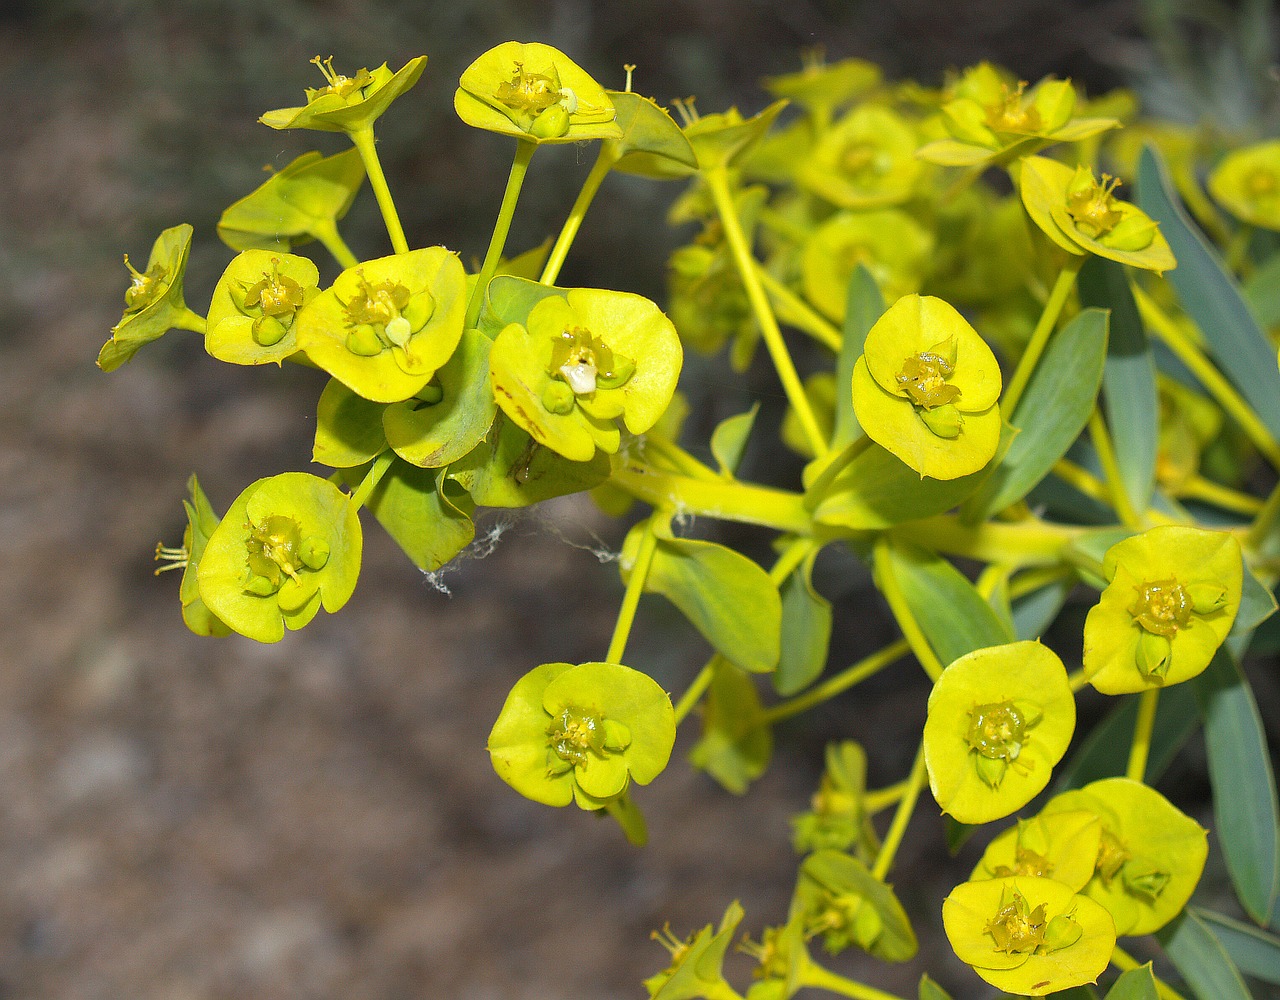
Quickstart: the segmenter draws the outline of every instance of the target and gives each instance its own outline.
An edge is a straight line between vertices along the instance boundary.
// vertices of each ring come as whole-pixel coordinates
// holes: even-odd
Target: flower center
[[[1180,583],[1174,578],[1145,582],[1135,588],[1138,596],[1128,610],[1140,627],[1150,633],[1171,638],[1182,628],[1189,626],[1194,608],[1192,601]]]
[[[553,378],[558,377],[568,384],[575,396],[590,396],[599,388],[615,388],[626,382],[634,371],[634,363],[621,355],[617,355],[600,339],[581,326],[562,331],[553,343],[548,372]]]
[[[327,82],[325,87],[309,91],[308,96],[310,101],[332,94],[344,99],[372,83],[372,77],[366,68],[360,69],[354,77],[348,77],[333,70],[333,55],[326,59],[316,56],[311,61],[321,71]]]
[[[1002,83],[1002,99],[985,107],[987,124],[994,132],[1035,132],[1041,128],[1041,118],[1035,106],[1025,103],[1024,92],[1027,82],[1022,80],[1012,92]]]
[[[1112,880],[1131,856],[1129,850],[1110,830],[1104,829],[1101,838],[1095,867],[1098,874],[1108,886]]]
[[[994,869],[994,874],[998,877],[1021,876],[1048,877],[1052,875],[1054,868],[1053,863],[1046,857],[1022,846],[1018,846],[1015,850],[1015,857],[1013,866],[1000,865]]]
[[[499,84],[496,93],[497,99],[509,109],[535,117],[548,108],[559,103],[562,97],[558,80],[551,75],[526,71],[522,63],[515,62],[511,81]]]
[[[1244,177],[1244,189],[1252,198],[1263,200],[1274,197],[1280,192],[1280,178],[1274,170],[1264,166],[1256,166]]]
[[[245,305],[251,308],[259,308],[265,316],[279,317],[292,314],[303,305],[303,290],[297,281],[279,272],[279,258],[273,258],[271,274],[264,272],[262,278],[246,288]]]
[[[1079,230],[1090,238],[1096,238],[1109,232],[1122,220],[1123,215],[1114,205],[1113,191],[1120,183],[1118,179],[1104,173],[1100,182],[1092,176],[1092,172],[1081,167],[1068,188],[1067,211]]]
[[[954,349],[947,351],[938,350],[947,345],[936,345],[935,347],[906,358],[900,371],[896,376],[896,382],[907,394],[913,403],[927,410],[955,402],[961,395],[961,389],[947,382],[954,375]]]
[[[299,522],[288,515],[269,515],[258,524],[248,523],[247,564],[249,574],[246,591],[264,596],[279,590],[286,578],[298,583],[299,575],[303,570],[319,571],[326,564],[329,556],[329,544],[319,536],[303,536]]]
[[[983,757],[995,760],[1016,760],[1026,740],[1025,730],[1030,727],[1023,715],[1011,701],[976,706],[970,713],[970,725],[966,739],[971,749]]]
[[[845,146],[840,157],[839,166],[843,173],[855,177],[870,175],[877,176],[885,173],[890,165],[886,163],[887,157],[874,145],[861,141],[852,141]]]
[[[1010,900],[1002,905],[993,919],[987,922],[985,929],[994,939],[997,951],[1013,954],[1030,954],[1043,944],[1047,919],[1045,906],[1041,904],[1032,909],[1021,894],[1014,891]]]
[[[158,262],[151,265],[145,273],[140,273],[134,268],[126,253],[123,260],[131,275],[130,285],[125,294],[126,308],[128,312],[140,311],[158,299],[163,291],[163,284],[168,272],[164,266]]]
[[[553,719],[547,730],[549,748],[561,760],[573,766],[584,764],[590,752],[601,753],[605,743],[605,730],[601,719],[585,711],[571,707],[565,709]]]

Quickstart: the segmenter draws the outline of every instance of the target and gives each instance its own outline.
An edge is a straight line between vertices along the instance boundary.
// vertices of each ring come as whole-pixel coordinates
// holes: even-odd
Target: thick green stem
[[[1244,547],[1253,550],[1260,549],[1273,531],[1280,518],[1280,483],[1276,484],[1248,531],[1243,542]]]
[[[1008,523],[988,522],[976,525],[966,525],[956,515],[944,514],[900,524],[891,529],[895,536],[936,550],[942,553],[970,558],[983,562],[1001,562],[1020,567],[1055,564],[1061,560],[1064,548],[1076,539],[1086,529],[1035,520]]]
[[[330,219],[317,220],[308,233],[322,244],[331,254],[342,268],[347,269],[354,267],[359,263],[358,259],[343,240],[334,221]]]
[[[467,307],[465,325],[469,329],[475,327],[483,304],[488,284],[496,272],[509,232],[515,210],[531,158],[538,144],[521,138],[517,143],[517,148],[489,246]]]
[[[755,260],[736,212],[727,169],[722,166],[704,171],[703,177],[712,195],[725,235],[762,336],[788,400],[796,413],[804,433],[815,455],[821,457],[827,452],[828,446],[811,407],[759,278]]]
[[[799,714],[835,697],[895,662],[911,651],[908,642],[899,639],[841,671],[796,697],[776,704],[763,711],[760,718],[763,724],[772,725]]]
[[[546,285],[554,285],[583,220],[603,180],[618,158],[611,143],[602,143],[599,154],[574,203],[545,265],[539,283]]]
[[[1091,439],[1103,470],[1106,483],[1109,502],[1125,526],[1139,531],[1143,527],[1142,520],[1133,506],[1127,493],[1111,438],[1099,409],[1095,407],[1089,418],[1088,425]]]
[[[1267,508],[1267,504],[1253,495],[1234,490],[1207,479],[1197,474],[1194,474],[1179,486],[1176,493],[1176,497],[1200,500],[1229,511],[1247,516],[1257,516]],[[1280,500],[1273,501],[1268,497],[1268,504],[1280,505]]]
[[[390,467],[396,456],[392,450],[387,448],[377,455],[373,460],[363,479],[351,496],[351,503],[358,509],[364,505],[373,491]]]
[[[605,658],[605,662],[621,664],[622,659],[638,605],[656,551],[657,539],[654,530],[653,517],[661,516],[656,512],[645,525],[618,614],[613,635]]]
[[[206,334],[207,324],[206,318],[196,313],[184,304],[182,311],[176,315],[172,321],[172,326],[177,329],[182,329],[201,334]]]
[[[675,721],[677,727],[698,702],[709,687],[714,675],[715,662],[718,657],[713,657],[699,672],[674,707]]]
[[[812,524],[800,494],[730,480],[710,481],[673,473],[632,461],[613,472],[610,482],[648,504],[681,513],[765,526],[785,533],[805,535],[812,533]]]
[[[805,968],[800,977],[802,985],[826,991],[855,1000],[904,1000],[900,997],[844,977],[810,961]]]
[[[759,279],[767,292],[785,312],[789,322],[835,352],[839,352],[843,342],[842,334],[835,326],[796,295],[784,284],[771,275],[758,261],[755,266]]]
[[[1158,704],[1159,688],[1153,688],[1141,693],[1139,697],[1138,713],[1126,773],[1127,778],[1140,782],[1144,782]]]
[[[876,582],[891,611],[912,651],[931,680],[937,682],[945,666],[937,656],[908,604],[890,565],[890,560],[880,557],[882,546],[887,544],[887,539],[876,544]]]
[[[1050,338],[1075,283],[1078,274],[1086,259],[1086,255],[1073,255],[1067,260],[1057,278],[1037,324],[1008,384],[1001,399],[1001,410],[1008,418],[1012,418],[1018,403]]]
[[[409,247],[376,152],[376,145],[373,130],[371,126],[349,134],[358,151],[373,190],[387,229],[394,252],[398,254],[407,253]]]
[[[629,790],[617,798],[604,803],[604,808],[619,825],[630,844],[637,847],[643,847],[647,842],[647,826],[643,816],[631,798]]]
[[[872,876],[881,882],[887,877],[905,833],[917,800],[926,778],[926,772],[923,742],[918,750],[902,796],[871,871]]]

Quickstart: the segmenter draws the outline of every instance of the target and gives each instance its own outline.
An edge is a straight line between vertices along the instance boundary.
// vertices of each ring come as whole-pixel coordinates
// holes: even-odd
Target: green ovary
[[[976,706],[970,713],[970,724],[965,739],[974,755],[974,766],[981,780],[993,789],[1000,785],[1010,765],[1017,761],[1028,739],[1027,732],[1038,720],[1029,718],[1027,713],[1009,701]],[[1030,763],[1021,763],[1020,767],[1025,771],[1030,767]]]
[[[1187,628],[1192,623],[1193,602],[1181,584],[1174,578],[1145,582],[1135,588],[1139,596],[1128,609],[1137,624],[1146,632],[1172,639],[1181,628]]]

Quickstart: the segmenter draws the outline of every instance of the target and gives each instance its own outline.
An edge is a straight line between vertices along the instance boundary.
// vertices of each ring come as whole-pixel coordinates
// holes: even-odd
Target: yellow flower
[[[1208,187],[1215,200],[1239,219],[1250,224],[1273,230],[1280,230],[1280,140],[1274,140],[1234,151],[1226,156],[1209,176]]]

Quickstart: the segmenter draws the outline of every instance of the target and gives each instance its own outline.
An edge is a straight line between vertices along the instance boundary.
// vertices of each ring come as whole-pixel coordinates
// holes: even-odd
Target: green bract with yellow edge
[[[1280,232],[1280,140],[1273,140],[1232,151],[1216,166],[1208,178],[1208,187],[1215,200],[1243,222]]]
[[[1041,815],[1047,817],[1084,810],[1099,818],[1102,830],[1093,874],[1083,891],[1112,914],[1118,934],[1137,936],[1156,932],[1181,912],[1197,886],[1205,864],[1208,848],[1206,831],[1148,785],[1126,778],[1107,778],[1057,796],[1046,805]]]
[[[348,496],[328,481],[296,471],[256,481],[240,494],[209,539],[197,572],[200,596],[211,612],[236,632],[264,643],[282,639],[285,627],[298,630],[314,618],[321,607],[332,614],[342,607],[353,592],[359,572],[363,539],[357,513]]]
[[[565,806],[574,800],[582,809],[595,810],[622,796],[631,780],[646,785],[665,769],[675,740],[674,711],[669,697],[652,678],[623,664],[591,662],[575,665],[563,662],[544,664],[524,675],[512,689],[489,735],[488,747],[494,769],[502,779],[527,798],[553,806]]]
[[[1105,554],[1103,568],[1109,583],[1085,619],[1083,665],[1087,680],[1103,694],[1126,694],[1176,684],[1196,676],[1205,669],[1230,630],[1240,605],[1243,579],[1243,561],[1239,542],[1228,532],[1166,524],[1114,544]]]
[[[683,358],[679,340],[671,321],[649,300],[635,294],[598,289],[570,289],[563,297],[555,294],[536,303],[524,324],[508,323],[495,339],[490,356],[490,372],[495,398],[505,414],[540,444],[573,461],[589,461],[598,449],[614,454],[620,444],[619,416],[630,433],[643,434],[662,416],[674,393]]]
[[[210,356],[229,363],[254,365],[274,362],[278,364],[297,351],[296,319],[300,310],[318,295],[319,274],[315,264],[308,258],[263,250],[246,250],[232,260],[214,290],[206,324],[205,347]]]
[[[1006,816],[1027,803],[1047,785],[1053,768],[1065,752],[1075,728],[1075,704],[1064,665],[1054,652],[1037,642],[1023,641],[975,650],[959,658],[945,669],[930,694],[923,737],[925,760],[933,796],[945,813],[966,824],[984,823]]]
[[[863,355],[854,366],[852,385],[854,410],[864,433],[922,476],[952,480],[979,470],[992,460],[999,442],[1001,422],[997,401],[1001,388],[1001,372],[992,351],[956,309],[939,298],[912,294],[896,300],[867,333]]]
[[[142,346],[163,336],[169,329],[177,327],[203,332],[203,322],[187,308],[183,295],[183,284],[193,233],[192,227],[184,223],[163,231],[153,244],[145,271],[139,272],[125,254],[124,262],[131,275],[130,285],[125,294],[125,307],[121,319],[112,329],[111,339],[101,348],[96,364],[104,371],[112,371],[131,359]]]
[[[1176,260],[1157,223],[1138,207],[1115,197],[1116,179],[1104,174],[1099,181],[1087,166],[1072,167],[1044,157],[1028,157],[1022,161],[1019,177],[1022,201],[1033,221],[1058,246],[1074,255],[1089,253],[1135,267],[1162,273],[1176,266]]]
[[[942,904],[944,930],[957,956],[988,983],[1008,993],[1026,996],[1040,996],[1095,982],[1109,964],[1116,941],[1116,929],[1109,913],[1101,906],[1055,879],[1039,877],[1017,877],[968,882],[957,886]]]
[[[326,59],[316,56],[311,60],[325,77],[325,87],[306,89],[307,103],[303,106],[274,110],[266,113],[258,120],[275,129],[307,128],[324,131],[354,133],[370,130],[375,122],[396,98],[411,88],[419,80],[427,61],[427,56],[418,56],[393,73],[385,63],[372,71],[362,68],[349,77],[333,69],[333,56]]]
[[[297,317],[297,345],[314,363],[366,399],[378,402],[398,402],[416,394],[451,357],[463,333],[466,301],[466,275],[456,255],[442,247],[431,247],[363,262],[342,272],[331,286],[307,305]]]
[[[469,125],[537,143],[557,143],[622,138],[622,131],[615,122],[616,108],[602,87],[564,53],[546,44],[509,41],[487,51],[463,71],[454,99],[455,111]]]

